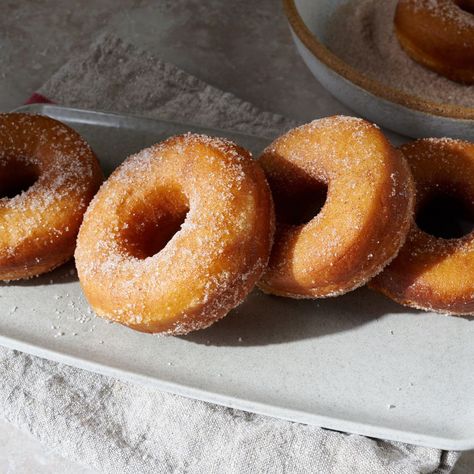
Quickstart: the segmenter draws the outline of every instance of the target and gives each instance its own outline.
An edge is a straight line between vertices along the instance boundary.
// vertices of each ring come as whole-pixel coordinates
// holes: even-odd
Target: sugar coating
[[[10,266],[12,261],[22,261],[26,271],[25,278],[35,275],[33,268],[51,259],[57,248],[62,246],[67,239],[73,241],[78,231],[82,216],[101,179],[101,174],[95,157],[89,145],[75,132],[59,122],[42,115],[14,114],[0,114],[0,174],[7,180],[14,179],[15,166],[27,166],[36,171],[37,179],[28,189],[11,198],[0,197],[0,278],[2,273],[2,266]],[[67,255],[58,256],[58,262],[51,261],[51,268],[58,265],[72,255],[72,247]],[[26,250],[33,255],[26,259],[22,259],[22,255]],[[36,248],[36,253],[30,249]]]
[[[464,10],[453,0],[408,0],[404,0],[404,2],[411,4],[415,11],[423,12],[427,12],[435,16],[450,25],[454,23],[458,27],[452,31],[455,34],[462,37],[464,28],[474,28],[474,15]]]
[[[394,262],[370,283],[372,287],[401,303],[414,308],[449,314],[459,314],[470,315],[474,314],[474,233],[472,232],[460,238],[446,239],[433,236],[422,231],[413,219],[405,245]],[[429,138],[417,140],[402,146],[401,150],[407,159],[415,178],[418,204],[433,193],[440,192],[452,192],[463,197],[469,205],[474,206],[474,144],[465,141],[446,138]]]
[[[295,226],[280,221],[277,211],[277,232],[268,268],[259,285],[265,292],[298,298],[328,297],[342,294],[364,284],[394,258],[406,238],[413,210],[414,189],[408,167],[402,156],[393,149],[377,127],[362,119],[343,116],[337,116],[317,120],[292,130],[276,140],[262,153],[261,161],[277,202],[284,196],[291,204],[291,189],[297,189],[305,182],[312,181],[326,184],[328,189],[326,202],[320,212],[306,224]]]
[[[75,255],[79,276],[87,297],[98,314],[142,330],[178,334],[209,326],[241,301],[261,274],[267,263],[273,230],[273,221],[270,192],[261,171],[248,152],[225,140],[189,133],[155,145],[128,158],[103,185],[86,212]],[[141,259],[131,255],[124,237],[131,227],[140,227],[140,216],[152,214],[158,220],[183,211],[187,210],[185,219],[179,230],[158,253]],[[145,214],[135,211],[142,206]]]

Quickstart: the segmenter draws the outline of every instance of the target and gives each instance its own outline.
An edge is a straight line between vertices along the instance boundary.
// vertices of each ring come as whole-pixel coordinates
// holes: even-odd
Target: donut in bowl
[[[397,5],[394,21],[395,32],[401,46],[412,59],[426,67],[454,81],[469,84],[474,84],[474,0],[400,0]]]

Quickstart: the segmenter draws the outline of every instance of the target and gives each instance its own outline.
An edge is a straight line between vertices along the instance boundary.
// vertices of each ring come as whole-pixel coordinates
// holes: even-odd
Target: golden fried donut
[[[102,182],[102,173],[96,158],[88,144],[74,131],[60,122],[44,116],[15,113],[0,114],[0,280],[12,280],[32,277],[48,271],[67,261],[73,255],[76,238],[84,213],[90,201]]]
[[[414,219],[406,243],[395,260],[380,274],[370,282],[370,286],[402,304],[415,308],[453,314],[474,314],[474,231],[458,238],[440,238],[421,230]],[[424,211],[434,200],[439,204],[435,208],[435,213],[440,217],[441,202],[447,199],[454,200],[455,205],[449,212],[458,212],[463,206],[472,222],[474,215],[474,144],[462,141],[449,139],[422,139],[400,147],[413,172],[417,190],[416,215],[423,217]],[[445,211],[445,218],[449,218]]]
[[[191,134],[171,138],[128,158],[103,185],[88,209],[79,233],[75,257],[81,285],[90,304],[97,314],[143,332],[160,332],[176,335],[207,327],[224,316],[244,299],[262,273],[268,261],[274,229],[274,218],[271,194],[262,170],[245,150],[226,140]]]
[[[313,298],[340,295],[362,285],[381,270],[397,253],[404,241],[410,225],[414,199],[414,187],[409,169],[401,154],[393,148],[377,127],[362,119],[340,116],[335,116],[312,122],[292,130],[274,141],[263,153],[260,159],[270,185],[275,203],[277,228],[268,268],[258,285],[263,291],[277,295],[299,298]],[[327,198],[319,213],[308,221],[300,216],[295,220],[295,211],[319,200],[326,187]]]
[[[467,84],[474,84],[474,0],[400,0],[397,5],[394,22],[395,32],[402,47],[412,59],[432,70],[452,80]]]

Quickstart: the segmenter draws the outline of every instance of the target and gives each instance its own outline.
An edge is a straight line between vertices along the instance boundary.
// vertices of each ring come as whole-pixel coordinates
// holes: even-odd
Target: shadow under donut
[[[182,337],[187,340],[199,344],[219,346],[253,346],[277,344],[320,337],[331,334],[352,330],[388,314],[418,311],[405,308],[383,296],[371,291],[366,288],[362,288],[339,297],[314,300],[298,300],[267,295],[256,289],[247,298],[244,302],[227,316],[209,328]]]

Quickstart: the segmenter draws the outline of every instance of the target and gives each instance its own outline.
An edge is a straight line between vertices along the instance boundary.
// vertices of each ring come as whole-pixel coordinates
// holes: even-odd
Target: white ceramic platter
[[[334,429],[440,448],[461,450],[474,448],[474,323],[465,319],[410,311],[367,289],[362,289],[339,298],[316,301],[300,301],[266,296],[255,290],[240,307],[209,329],[184,337],[159,337],[135,332],[97,318],[90,313],[79,286],[74,267],[72,263],[40,278],[0,285],[0,344],[58,361],[187,396],[249,411]],[[110,171],[130,153],[170,135],[188,130],[203,130],[196,127],[150,120],[47,106],[28,106],[25,111],[44,113],[67,123],[84,135],[96,151],[105,169]],[[256,152],[269,140],[229,133],[224,134]],[[224,132],[210,131],[216,136]]]

